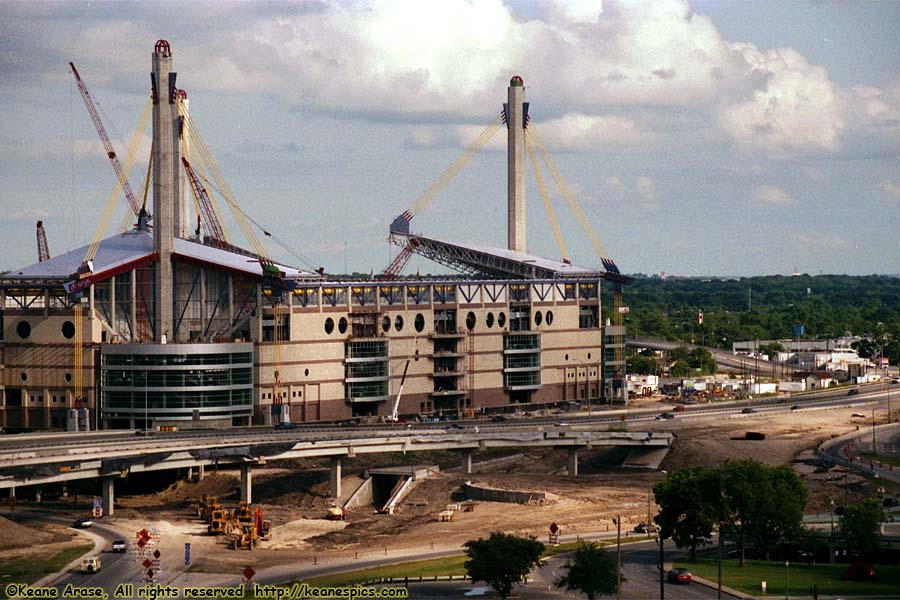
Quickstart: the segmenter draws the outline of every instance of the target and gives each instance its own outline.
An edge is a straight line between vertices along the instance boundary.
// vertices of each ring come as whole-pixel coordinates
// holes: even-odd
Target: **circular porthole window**
[[[548,326],[552,325],[553,321],[553,312],[548,310],[546,314],[546,319],[545,317],[546,325]]]
[[[346,333],[348,325],[347,319],[343,317],[341,317],[338,323],[338,327],[339,333],[343,334]]]
[[[468,312],[466,320],[466,325],[468,330],[471,331],[475,328],[476,322],[476,316],[474,312]]]
[[[65,379],[68,383],[69,382],[72,380],[72,376],[71,373],[65,373]]]
[[[500,314],[499,312],[497,319],[497,323],[500,328],[504,327],[506,323],[506,317],[505,313],[501,312]]]
[[[330,317],[325,320],[324,330],[325,329],[326,334],[330,334],[329,335],[333,332],[334,328],[334,320]]]
[[[492,328],[494,324],[494,314],[491,312],[489,312],[486,317],[486,324],[488,328]]]
[[[391,326],[391,320],[389,316],[384,316],[382,322],[382,326],[383,332],[388,332]]]
[[[567,354],[565,354],[565,360],[568,361],[569,359],[569,355]]]
[[[534,316],[534,321],[536,326],[540,326],[543,320],[541,311],[537,311]]]
[[[22,381],[26,381],[28,380],[28,376],[26,372],[22,372],[20,376]]]
[[[75,325],[70,321],[65,321],[61,328],[61,332],[64,338],[68,339],[72,339],[75,334]]]
[[[402,330],[404,325],[404,320],[402,316],[398,315],[395,319],[395,328],[398,332]]]
[[[16,330],[18,335],[21,339],[25,339],[29,337],[31,332],[31,328],[30,324],[26,321],[20,321],[17,325]]]
[[[309,370],[308,368],[304,370],[304,376],[309,376]]]
[[[415,318],[414,322],[414,326],[417,332],[421,333],[423,330],[425,325],[425,321],[424,316],[420,313],[418,313]]]
[[[593,355],[589,352],[587,355],[587,359],[590,360],[592,356]]]

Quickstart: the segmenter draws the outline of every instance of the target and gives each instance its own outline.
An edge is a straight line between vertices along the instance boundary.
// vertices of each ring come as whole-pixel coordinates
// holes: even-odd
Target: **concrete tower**
[[[165,40],[160,40],[156,43],[153,55],[151,78],[153,106],[153,183],[154,249],[159,257],[156,272],[155,300],[156,314],[155,340],[161,341],[163,336],[169,337],[173,330],[173,292],[174,286],[172,257],[174,242],[174,217],[179,191],[179,179],[180,149],[179,145],[180,123],[176,103],[176,73],[172,71],[172,57],[169,43]]]
[[[524,83],[521,77],[515,76],[511,79],[508,89],[508,102],[503,105],[508,131],[508,249],[525,253],[526,246],[525,179],[524,175],[525,161],[525,128],[527,124],[527,113],[528,105],[524,101],[525,96]]]
[[[192,194],[189,181],[185,170],[179,161],[176,170],[178,177],[178,192],[175,199],[174,224],[175,237],[182,238],[189,238],[193,233],[196,223],[191,222],[190,210]],[[194,158],[190,153],[190,139],[186,121],[189,117],[189,101],[185,90],[176,90],[176,109],[186,124],[180,128],[181,140],[179,151],[183,150],[185,156],[190,162]]]

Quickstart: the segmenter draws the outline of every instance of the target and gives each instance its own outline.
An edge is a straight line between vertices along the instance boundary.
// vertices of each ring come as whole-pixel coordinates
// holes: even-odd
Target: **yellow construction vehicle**
[[[199,514],[200,518],[209,523],[212,513],[216,510],[222,510],[223,508],[216,496],[206,496],[203,503],[200,508]]]
[[[243,524],[240,529],[235,531],[232,535],[231,542],[233,549],[240,549],[245,547],[249,550],[253,550],[254,546],[258,545],[259,539],[259,535],[256,526],[252,524]]]
[[[342,507],[335,504],[331,504],[328,508],[325,516],[326,520],[341,521],[346,519],[346,510]]]
[[[209,523],[207,530],[210,535],[216,535],[228,533],[234,528],[235,523],[229,511],[219,508],[211,512]]]
[[[234,513],[235,518],[242,524],[245,523],[251,523],[253,520],[253,514],[251,504],[246,501],[241,501]]]

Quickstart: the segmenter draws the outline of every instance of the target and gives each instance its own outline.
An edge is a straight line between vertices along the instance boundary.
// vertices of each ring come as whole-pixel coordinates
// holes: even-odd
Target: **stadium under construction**
[[[160,39],[152,55],[151,88],[145,120],[152,116],[152,147],[142,203],[126,178],[135,151],[130,150],[123,168],[106,137],[87,90],[73,64],[71,69],[117,174],[119,184],[89,246],[50,258],[38,223],[39,262],[0,276],[2,327],[0,423],[4,428],[84,429],[164,426],[221,427],[372,417],[467,415],[566,402],[623,402],[624,344],[621,291],[628,278],[621,275],[566,186],[530,123],[522,78],[512,77],[500,115],[442,177],[449,178],[504,123],[508,133],[508,249],[445,241],[411,232],[411,219],[438,191],[434,185],[391,225],[390,236],[400,251],[382,275],[360,281],[292,267],[269,259],[255,232],[252,220],[237,206],[190,117],[186,92],[177,88],[170,44]],[[537,150],[596,250],[602,267],[582,268],[570,263],[537,166]],[[561,250],[561,261],[526,253],[525,164],[529,154]],[[418,254],[461,273],[457,276],[414,278],[400,275],[411,254]],[[206,189],[215,187],[234,214],[252,250],[239,248],[224,234],[219,208]],[[123,232],[103,239],[113,204],[124,195],[130,203],[130,222]],[[601,286],[612,286],[613,305],[602,310]]]

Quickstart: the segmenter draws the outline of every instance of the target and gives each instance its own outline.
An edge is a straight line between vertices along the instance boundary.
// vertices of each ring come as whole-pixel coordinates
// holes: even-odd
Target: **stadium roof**
[[[413,251],[434,261],[467,274],[503,278],[549,279],[558,278],[589,278],[628,279],[620,275],[610,273],[603,269],[595,269],[577,266],[563,261],[558,261],[506,249],[468,243],[448,242],[417,235],[409,235],[407,241],[413,245]]]
[[[99,281],[144,263],[156,261],[153,246],[153,234],[146,231],[129,231],[101,241],[93,261],[93,281]],[[210,246],[189,240],[174,238],[174,254],[176,258],[245,273],[252,276],[262,277],[262,266],[256,256]],[[57,283],[69,280],[82,264],[87,250],[85,246],[0,276],[0,284],[15,285],[27,281],[35,284],[45,279],[47,283]],[[275,263],[288,279],[319,278],[318,274]]]

